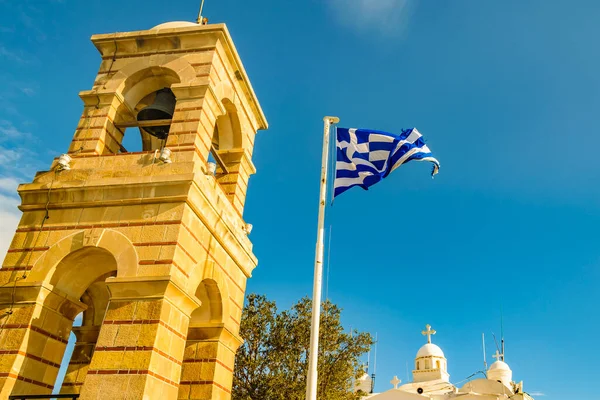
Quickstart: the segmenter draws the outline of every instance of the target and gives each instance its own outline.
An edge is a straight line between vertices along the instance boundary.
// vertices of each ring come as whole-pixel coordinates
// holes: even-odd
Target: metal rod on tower
[[[503,314],[502,305],[501,307],[501,343],[502,361],[506,360],[505,359],[505,346],[504,342],[503,323]]]
[[[501,350],[501,349],[498,344],[497,339],[494,333],[492,331],[492,334],[495,344],[497,351],[500,352]]]
[[[484,371],[487,371],[486,351],[485,342],[485,337],[483,332],[482,334],[482,341],[483,357],[484,367]]]
[[[204,0],[202,0],[201,3],[197,19],[197,23],[200,24],[202,24],[202,13],[204,4]]]
[[[374,346],[374,355],[373,368],[373,372],[371,378],[371,394],[374,393],[375,382],[376,376],[376,364],[377,350],[378,334],[376,331],[376,334]]]
[[[374,361],[373,371],[375,374],[376,370],[376,365],[377,349],[378,337],[378,333],[376,332],[375,342],[374,351]]]

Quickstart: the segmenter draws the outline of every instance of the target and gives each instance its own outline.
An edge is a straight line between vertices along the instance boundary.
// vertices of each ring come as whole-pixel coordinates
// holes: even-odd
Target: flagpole
[[[321,302],[323,270],[324,238],[324,227],[325,209],[327,193],[327,182],[329,149],[330,129],[331,125],[339,122],[339,118],[330,116],[323,117],[324,125],[323,147],[320,186],[320,194],[318,220],[317,238],[315,256],[314,275],[312,305],[312,316],[308,371],[307,375],[306,400],[317,400],[317,384],[318,374],[317,370],[318,360],[320,312]]]

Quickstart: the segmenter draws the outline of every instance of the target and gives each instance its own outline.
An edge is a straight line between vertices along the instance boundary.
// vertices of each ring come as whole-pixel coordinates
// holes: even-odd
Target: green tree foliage
[[[232,395],[232,400],[301,400],[305,399],[306,374],[308,367],[308,353],[310,338],[311,314],[311,299],[303,298],[288,310],[278,312],[275,302],[269,300],[263,295],[249,294],[242,316],[240,334],[245,341],[237,352]],[[364,373],[359,357],[368,351],[373,343],[372,337],[367,333],[345,333],[340,322],[341,309],[327,300],[322,306],[320,333],[318,373],[318,400],[352,400],[361,398],[361,394],[353,393],[353,380]]]

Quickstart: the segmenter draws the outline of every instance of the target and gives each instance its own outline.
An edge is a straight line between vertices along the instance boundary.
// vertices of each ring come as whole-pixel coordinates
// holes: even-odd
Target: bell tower
[[[92,89],[80,93],[84,108],[67,153],[54,161],[48,171],[38,172],[31,183],[19,185],[22,217],[0,272],[0,399],[14,394],[51,394],[71,330],[78,338],[60,393],[80,393],[80,399],[230,399],[235,352],[243,340],[238,336],[246,283],[257,263],[248,235],[251,226],[242,219],[248,180],[255,171],[252,161],[255,133],[268,125],[225,24],[200,25],[187,22],[170,22],[145,31],[95,35],[91,39],[103,58]],[[127,150],[123,144],[123,135],[141,135],[141,148]],[[73,319],[83,312],[82,326],[73,328]]]

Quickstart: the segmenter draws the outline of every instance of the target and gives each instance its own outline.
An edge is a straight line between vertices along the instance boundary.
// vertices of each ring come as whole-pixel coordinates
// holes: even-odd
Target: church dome
[[[510,371],[510,367],[503,361],[499,360],[495,362],[489,367],[489,371],[496,370]]]
[[[418,358],[423,357],[431,357],[431,356],[444,358],[444,354],[440,347],[432,343],[428,343],[424,345],[419,349],[419,350],[416,357]]]
[[[501,360],[500,359],[501,356],[498,351],[495,357],[499,359],[488,368],[487,377],[489,380],[496,381],[500,382],[510,389],[511,385],[512,377],[512,372],[508,364]]]
[[[371,376],[367,373],[365,372],[360,378],[356,380],[355,385],[354,391],[357,392],[360,390],[364,393],[369,393],[371,392],[372,384],[372,380]]]
[[[198,24],[196,23],[191,22],[187,21],[171,21],[173,22],[168,22],[160,24],[150,29],[152,30],[165,29],[169,29],[187,27],[198,26]]]

